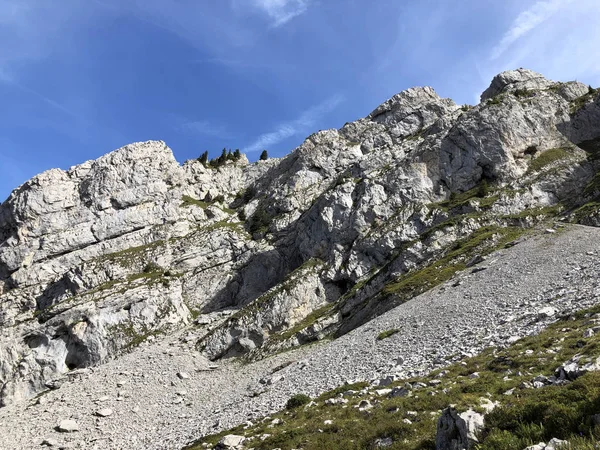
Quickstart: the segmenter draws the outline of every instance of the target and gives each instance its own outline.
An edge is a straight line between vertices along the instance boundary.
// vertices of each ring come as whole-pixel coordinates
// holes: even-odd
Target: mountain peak
[[[501,93],[514,91],[518,89],[545,89],[556,83],[547,79],[543,75],[528,69],[520,68],[514,70],[504,71],[494,77],[489,87],[482,93],[481,98],[482,102],[492,98]]]

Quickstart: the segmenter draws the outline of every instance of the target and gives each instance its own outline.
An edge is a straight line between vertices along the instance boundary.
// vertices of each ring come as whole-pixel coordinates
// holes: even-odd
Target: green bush
[[[148,262],[144,268],[143,272],[147,274],[151,273],[160,272],[163,270],[160,266],[153,262]]]
[[[294,409],[305,405],[309,403],[310,403],[311,399],[310,397],[304,394],[296,394],[289,399],[286,404],[286,409]]]
[[[259,205],[254,213],[251,217],[249,223],[249,230],[251,234],[267,231],[272,221],[272,217],[266,210],[262,205]]]
[[[546,150],[530,162],[529,167],[527,172],[532,173],[538,171],[551,164],[555,162],[568,159],[571,155],[567,148],[555,148]]]
[[[478,188],[477,197],[481,198],[485,198],[489,193],[489,185],[486,179],[482,179],[481,183],[480,183]]]
[[[533,94],[533,92],[527,89],[518,89],[513,92],[516,97],[520,98],[524,98],[531,97]]]

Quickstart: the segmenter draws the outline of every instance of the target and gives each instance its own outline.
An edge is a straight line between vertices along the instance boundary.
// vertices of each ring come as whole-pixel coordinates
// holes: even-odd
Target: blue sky
[[[223,147],[244,150],[253,161],[265,147],[272,156],[282,156],[301,143],[306,136],[320,129],[335,128],[368,114],[379,104],[401,90],[418,85],[431,85],[441,96],[453,98],[456,102],[473,104],[495,74],[503,70],[526,66],[556,80],[578,80],[600,87],[600,26],[600,2],[596,0],[229,0],[0,0],[0,200],[6,198],[11,190],[35,174],[54,167],[67,168],[132,142],[158,139],[166,141],[180,162],[200,155],[206,149],[215,157]]]

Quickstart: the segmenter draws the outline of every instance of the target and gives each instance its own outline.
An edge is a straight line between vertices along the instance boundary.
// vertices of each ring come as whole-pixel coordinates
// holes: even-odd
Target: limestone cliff
[[[595,220],[596,209],[588,204],[600,193],[596,177],[596,153],[600,136],[600,94],[578,82],[556,83],[523,68],[496,76],[478,106],[459,106],[438,96],[432,88],[412,88],[391,98],[366,117],[337,129],[318,132],[285,157],[251,164],[244,158],[215,169],[192,160],[180,166],[164,142],[135,143],[66,171],[54,169],[37,176],[15,190],[0,207],[0,400],[4,404],[33,396],[65,371],[102,363],[151,338],[189,326],[200,348],[211,358],[245,355],[255,357],[328,336],[339,336],[419,292],[406,288],[408,277],[442,261],[460,270],[474,254],[452,250],[457,243],[481,253],[560,208],[571,210],[576,220]],[[226,311],[225,320],[213,321],[215,311]]]

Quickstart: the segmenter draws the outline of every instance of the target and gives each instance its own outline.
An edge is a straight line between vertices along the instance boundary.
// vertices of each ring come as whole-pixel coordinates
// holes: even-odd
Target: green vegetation
[[[498,200],[499,196],[498,194],[491,196],[489,196],[491,189],[489,183],[486,179],[482,179],[477,186],[467,191],[460,193],[452,192],[448,200],[430,205],[430,209],[437,208],[447,212],[460,207],[467,205],[471,199],[479,199],[479,207],[486,208],[490,206]]]
[[[214,204],[219,203],[224,203],[225,199],[223,195],[219,195],[211,199],[209,198],[203,201],[195,199],[187,195],[183,195],[181,207],[185,207],[196,206],[205,209]],[[225,206],[218,206],[222,211],[228,214],[235,214],[236,210],[229,208]]]
[[[465,269],[469,258],[473,257],[476,253],[483,255],[488,254],[521,236],[526,231],[520,227],[509,227],[487,226],[479,229],[463,240],[456,243],[447,255],[422,269],[407,273],[396,281],[387,285],[382,292],[386,295],[394,295],[407,300],[428,290],[450,279],[457,272]]]
[[[531,97],[535,95],[535,92],[531,90],[525,88],[523,89],[517,89],[512,93],[518,98],[527,98]]]
[[[437,421],[442,409],[453,403],[460,412],[470,408],[483,412],[480,399],[485,398],[500,405],[487,416],[484,428],[481,432],[477,450],[519,450],[542,441],[547,442],[554,437],[568,440],[574,449],[593,449],[600,436],[600,426],[594,426],[591,416],[600,412],[600,373],[589,373],[570,384],[538,388],[520,388],[523,382],[529,382],[538,375],[550,376],[562,364],[578,353],[592,359],[600,356],[600,335],[582,339],[583,331],[590,327],[590,315],[600,313],[600,306],[560,320],[538,335],[525,338],[505,349],[490,348],[476,356],[433,372],[427,376],[394,382],[391,387],[420,382],[428,386],[420,389],[414,387],[410,396],[390,398],[376,395],[372,387],[365,393],[368,383],[341,386],[314,399],[315,406],[299,406],[282,411],[246,429],[242,426],[204,438],[187,448],[193,450],[201,449],[203,443],[214,445],[226,434],[244,435],[251,439],[247,446],[260,450],[303,448],[321,450],[353,450],[375,448],[377,439],[391,438],[393,443],[390,449],[415,450],[435,449],[435,437]],[[342,395],[349,401],[346,405],[327,405],[324,401]],[[364,399],[369,399],[374,408],[361,412],[356,406]],[[271,425],[272,419],[280,419],[282,424]],[[436,386],[430,382],[435,379],[441,380],[441,384]],[[475,372],[480,373],[478,378],[468,377]],[[514,390],[512,395],[504,395],[508,390]]]
[[[570,103],[570,113],[573,114],[580,110],[582,108],[588,103],[593,100],[596,95],[600,93],[600,89],[594,89],[589,86],[587,93],[577,98]]]
[[[224,220],[222,221],[214,222],[214,223],[200,227],[198,231],[207,232],[211,232],[218,229],[228,229],[235,232],[240,233],[246,233],[242,223],[238,222],[233,222]]]
[[[311,399],[310,397],[304,394],[296,394],[289,399],[286,404],[286,409],[290,410],[298,408],[307,404],[310,403]]]
[[[145,326],[138,332],[132,322],[127,322],[112,327],[108,330],[113,336],[116,335],[125,340],[125,344],[122,346],[123,350],[129,350],[138,346],[148,339],[151,336],[157,336],[165,333],[159,330],[151,330]]]
[[[208,163],[208,151],[206,151],[202,153],[202,154],[198,159],[198,161],[204,165],[206,167]]]
[[[572,155],[568,152],[568,148],[563,147],[561,148],[556,148],[547,150],[542,153],[537,157],[530,162],[527,174],[533,173],[539,171],[545,167],[557,161],[565,160],[569,159]]]
[[[151,243],[104,255],[98,258],[99,263],[108,262],[117,264],[124,268],[131,268],[138,264],[141,264],[146,261],[149,254],[155,251],[158,251],[166,245],[166,242],[162,240],[158,240]]]
[[[313,311],[306,317],[294,326],[287,330],[274,335],[270,339],[271,342],[278,342],[283,341],[290,338],[303,330],[316,323],[320,318],[325,317],[333,310],[334,306],[330,304],[318,308]]]
[[[259,160],[264,161],[268,159],[268,154],[267,150],[263,150],[261,153]]]
[[[600,193],[600,172],[597,172],[587,185],[585,189],[584,190],[584,195],[587,197],[598,197]]]
[[[248,228],[249,232],[253,235],[256,233],[266,233],[269,229],[274,217],[267,210],[261,203],[257,207],[254,213],[248,221]]]
[[[576,223],[580,223],[586,218],[596,215],[600,212],[600,202],[596,201],[592,201],[585,204],[574,211],[571,216],[572,220]]]
[[[492,98],[487,100],[487,105],[490,106],[501,104],[504,97],[504,95],[503,94],[499,94]]]
[[[215,169],[220,167],[224,165],[229,161],[238,161],[242,155],[239,149],[236,149],[233,153],[231,149],[223,148],[221,155],[217,158],[211,159],[209,162],[208,157],[208,151],[205,151],[198,159],[206,168],[210,168]]]
[[[401,331],[398,329],[389,329],[378,334],[377,339],[378,340],[382,340],[392,336],[395,334],[399,333]]]

